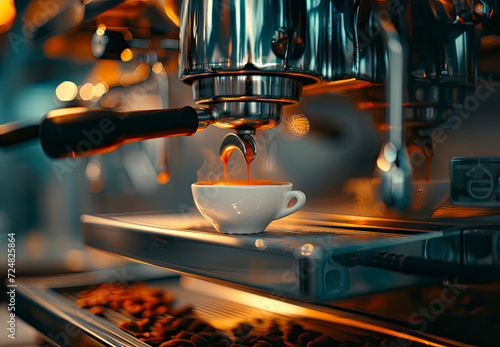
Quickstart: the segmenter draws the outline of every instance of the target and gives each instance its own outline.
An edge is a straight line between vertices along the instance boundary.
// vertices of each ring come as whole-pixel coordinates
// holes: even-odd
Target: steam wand
[[[402,106],[403,102],[404,58],[404,53],[400,38],[393,23],[387,17],[377,13],[382,36],[387,51],[386,72],[387,70],[386,83],[386,98],[389,105],[386,116],[389,125],[386,135],[386,142],[383,146],[377,162],[378,166],[382,171],[382,197],[387,207],[404,210],[408,207],[410,199],[411,167],[409,156],[406,147],[406,137],[404,129],[404,119]]]

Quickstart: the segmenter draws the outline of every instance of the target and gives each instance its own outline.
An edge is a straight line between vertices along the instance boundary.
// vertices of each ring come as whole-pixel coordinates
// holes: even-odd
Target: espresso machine
[[[219,0],[147,1],[127,0],[87,1],[68,0],[53,6],[44,20],[31,26],[25,41],[44,46],[46,56],[55,42],[67,44],[81,34],[80,45],[87,45],[95,62],[118,60],[122,65],[134,58],[147,68],[146,78],[139,78],[139,67],[131,74],[137,83],[121,82],[108,90],[119,93],[148,81],[148,76],[164,76],[167,68],[178,71],[178,80],[191,87],[194,106],[170,108],[171,99],[158,82],[161,105],[153,109],[119,109],[104,103],[104,95],[93,85],[93,96],[85,98],[80,85],[78,98],[60,98],[62,107],[49,111],[37,124],[7,124],[0,126],[0,146],[15,149],[18,144],[39,139],[45,154],[57,163],[89,159],[85,173],[93,185],[100,181],[105,156],[129,147],[129,143],[189,136],[192,142],[214,127],[224,129],[216,133],[217,157],[240,155],[250,164],[272,146],[263,139],[285,127],[297,136],[287,158],[312,157],[325,152],[309,153],[300,136],[311,131],[331,137],[329,108],[310,116],[317,96],[347,105],[346,123],[354,123],[354,112],[367,113],[374,129],[375,147],[358,150],[369,176],[353,181],[346,171],[339,200],[322,196],[312,200],[303,211],[271,224],[263,233],[248,235],[218,234],[198,212],[179,203],[180,211],[128,213],[85,213],[80,217],[83,240],[88,247],[143,264],[41,279],[26,279],[18,284],[18,315],[54,345],[148,346],[117,325],[122,317],[110,311],[95,317],[76,305],[77,291],[107,282],[144,282],[166,288],[219,329],[228,330],[235,322],[266,319],[296,319],[314,329],[333,331],[349,346],[370,346],[372,339],[382,346],[494,346],[500,319],[497,283],[500,277],[499,244],[500,159],[479,153],[443,160],[442,145],[495,91],[497,78],[495,71],[496,36],[500,33],[496,1],[368,1],[302,0],[259,1]],[[433,163],[445,168],[442,181],[433,180]],[[32,18],[43,2],[34,0],[24,15]],[[141,167],[143,162],[131,160],[129,167]],[[190,153],[183,149],[181,158],[190,159]],[[170,96],[177,82],[170,79]],[[206,137],[196,144],[207,146]],[[168,162],[159,160],[163,171]],[[93,180],[92,169],[100,169]]]

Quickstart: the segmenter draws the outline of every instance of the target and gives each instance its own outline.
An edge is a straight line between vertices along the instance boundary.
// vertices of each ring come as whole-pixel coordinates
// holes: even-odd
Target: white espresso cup
[[[227,184],[220,182],[200,182],[192,184],[192,191],[195,204],[202,215],[221,233],[240,234],[247,234],[263,232],[266,227],[274,220],[282,218],[295,212],[303,206],[306,200],[305,194],[300,191],[292,190],[292,183],[275,181],[251,181],[249,186],[246,181],[231,181]],[[291,207],[287,206],[294,197],[298,201]]]

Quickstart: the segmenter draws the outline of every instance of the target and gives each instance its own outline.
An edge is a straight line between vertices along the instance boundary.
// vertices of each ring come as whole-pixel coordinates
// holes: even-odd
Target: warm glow
[[[161,0],[163,1],[164,9],[166,14],[169,18],[176,26],[180,26],[180,19],[179,14],[178,5],[177,1],[173,0]]]
[[[125,40],[128,41],[132,40],[133,39],[133,35],[129,30],[125,30],[120,33],[122,33]]]
[[[137,66],[137,67],[133,73],[126,73],[121,76],[120,80],[120,84],[125,87],[134,84],[141,82],[145,80],[149,77],[151,69],[148,63],[142,63]]]
[[[100,97],[105,94],[108,90],[109,89],[106,84],[105,82],[103,82],[96,84],[93,88],[93,95],[96,97]]]
[[[72,108],[66,108],[56,109],[49,112],[46,116],[47,118],[51,118],[76,114],[84,112],[88,110],[86,107],[74,107]]]
[[[382,157],[379,157],[377,160],[377,167],[381,170],[385,172],[389,171],[391,167],[391,163],[386,160]]]
[[[120,57],[123,62],[127,62],[133,59],[133,53],[129,48],[125,48],[127,49],[123,50],[120,56]]]
[[[69,101],[73,100],[76,96],[78,91],[77,88],[76,84],[70,81],[65,81],[58,85],[55,92],[56,93],[56,97],[61,101]]]
[[[287,127],[291,134],[292,134],[299,137],[302,136],[306,135],[310,130],[310,123],[306,116],[299,114],[298,115],[294,115],[290,117],[287,123]]]
[[[309,256],[313,254],[315,247],[311,244],[307,243],[309,244],[304,244],[301,248],[301,255],[304,256]]]
[[[170,178],[170,174],[168,172],[164,171],[165,172],[161,172],[157,175],[157,179],[158,183],[163,184],[165,184],[169,182]]]
[[[15,5],[13,0],[0,0],[0,34],[5,32],[9,30],[12,26],[14,22],[16,15],[16,10]]]
[[[83,269],[85,261],[84,257],[83,252],[77,249],[72,249],[68,251],[67,252],[65,258],[65,264],[68,269],[75,272],[77,271],[81,271]]]
[[[271,298],[208,282],[185,276],[181,276],[180,283],[182,287],[190,290],[217,298],[242,303],[249,307],[254,308],[260,312],[270,312],[286,316],[312,317],[319,321],[329,322],[346,326],[380,333],[392,336],[397,339],[401,339],[408,342],[416,342],[426,346],[443,347],[447,345],[430,341],[404,332],[400,332],[392,328],[376,325],[372,323],[367,323],[362,320],[345,317],[343,312],[334,310],[324,310],[301,306]]]
[[[267,247],[267,242],[265,240],[261,239],[257,239],[255,242],[255,246],[260,250],[265,250]]]
[[[96,31],[96,34],[99,36],[103,36],[106,30],[106,26],[104,24],[100,24],[99,26],[98,24],[98,27]]]
[[[79,94],[82,100],[89,101],[94,97],[94,85],[91,83],[87,83],[80,87],[80,89]]]
[[[162,72],[163,70],[163,65],[162,63],[158,61],[159,62],[155,62],[152,67],[152,71],[156,74],[158,74]]]
[[[100,178],[101,176],[101,167],[100,163],[96,160],[92,160],[87,164],[85,172],[87,179],[92,180],[96,180]]]

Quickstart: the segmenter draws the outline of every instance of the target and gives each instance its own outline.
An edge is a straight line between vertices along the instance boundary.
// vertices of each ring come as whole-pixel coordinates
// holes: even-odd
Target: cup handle
[[[290,191],[285,193],[284,196],[284,202],[282,207],[279,212],[278,212],[274,218],[275,220],[278,219],[282,218],[291,214],[299,210],[304,205],[306,201],[306,197],[304,193],[300,191],[294,190],[295,191]],[[296,198],[297,200],[296,204],[290,207],[287,207],[292,198]]]

